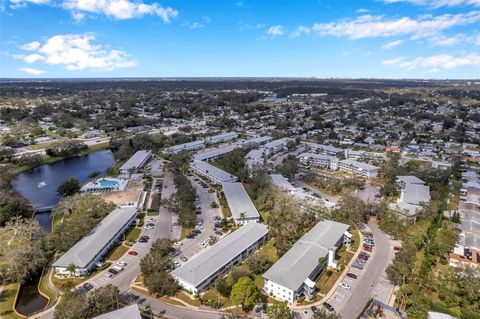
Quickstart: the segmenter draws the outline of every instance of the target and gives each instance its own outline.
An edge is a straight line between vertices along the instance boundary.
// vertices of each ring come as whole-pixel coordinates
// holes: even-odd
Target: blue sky
[[[480,78],[480,0],[338,0],[320,1],[208,0],[169,0],[156,2],[149,0],[0,0],[0,77],[176,77],[205,76],[338,77],[413,78]]]

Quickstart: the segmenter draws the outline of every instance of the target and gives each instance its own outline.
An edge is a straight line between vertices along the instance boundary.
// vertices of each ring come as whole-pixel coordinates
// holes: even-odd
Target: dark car
[[[324,302],[323,305],[328,311],[333,312],[334,310],[333,306],[326,302]]]
[[[138,242],[143,243],[147,243],[148,241],[148,239],[144,238],[140,237],[142,238],[139,238]]]
[[[83,286],[83,287],[87,292],[93,289],[94,287],[93,285],[87,282],[88,283],[84,283]]]
[[[355,262],[353,264],[352,262],[352,267],[355,268],[362,270],[364,269],[362,268],[364,268],[362,264]]]
[[[107,271],[115,275],[118,274],[118,271],[112,268],[111,268]]]
[[[319,312],[319,309],[315,306],[311,306],[311,309],[313,313],[315,313]]]
[[[357,275],[356,275],[352,273],[347,273],[346,276],[352,278],[353,279],[357,279],[358,278]]]

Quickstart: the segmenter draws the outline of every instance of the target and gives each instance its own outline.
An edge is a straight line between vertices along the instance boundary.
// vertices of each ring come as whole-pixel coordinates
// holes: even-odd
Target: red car
[[[128,254],[133,256],[137,256],[139,254],[135,251],[129,251]]]

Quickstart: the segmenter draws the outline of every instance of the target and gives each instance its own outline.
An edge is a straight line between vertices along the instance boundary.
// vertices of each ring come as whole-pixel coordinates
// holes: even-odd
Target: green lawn
[[[131,247],[128,247],[124,245],[119,245],[113,249],[109,254],[106,259],[106,260],[115,261],[122,257],[129,249]]]
[[[125,239],[127,242],[130,241],[136,241],[138,238],[141,232],[141,228],[135,227],[131,229],[130,229],[127,234]]]
[[[58,297],[56,292],[48,286],[48,281],[49,271],[44,269],[39,285],[39,291],[48,297],[49,301],[47,307],[52,305],[56,303],[57,297]]]
[[[0,317],[6,319],[17,319],[22,317],[17,315],[14,311],[14,305],[16,293],[19,287],[19,283],[11,283],[13,284],[8,284],[3,287],[3,290],[0,296]]]

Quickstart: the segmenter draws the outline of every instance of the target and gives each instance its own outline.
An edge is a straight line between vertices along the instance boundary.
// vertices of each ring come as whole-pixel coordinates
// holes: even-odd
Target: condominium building
[[[344,160],[338,161],[338,169],[345,171],[352,174],[364,177],[369,179],[378,177],[379,173],[379,168],[373,165],[348,159]]]
[[[174,270],[171,274],[184,289],[194,294],[197,294],[207,289],[217,278],[242,261],[259,248],[262,243],[266,241],[268,232],[267,226],[257,223],[248,223],[224,238],[212,246],[206,249],[195,256],[186,263]]]
[[[306,165],[311,165],[325,167],[331,170],[337,170],[338,168],[338,160],[335,156],[325,155],[313,153],[303,153],[299,155],[298,156],[299,160],[301,164]]]
[[[237,182],[235,183],[223,183],[222,186],[224,195],[229,207],[232,216],[236,224],[245,224],[251,222],[258,222],[260,217],[260,216],[256,208],[245,189],[242,183]]]
[[[66,275],[70,275],[70,265],[75,265],[75,276],[86,276],[95,268],[97,263],[103,260],[111,249],[115,246],[122,236],[136,221],[136,207],[121,207],[115,209],[104,218],[89,234],[84,237],[51,265],[54,267],[57,274]]]
[[[176,145],[166,148],[164,151],[165,154],[170,155],[176,154],[184,151],[188,151],[202,148],[206,145],[204,140],[197,140],[190,142]]]
[[[286,253],[269,269],[263,274],[264,282],[264,291],[271,296],[278,299],[292,303],[304,294],[309,300],[315,296],[315,282],[325,267],[329,267],[336,268],[336,253],[343,244],[347,234],[348,225],[328,220],[323,220],[316,225],[307,233],[300,238],[287,253]]]
[[[237,177],[210,164],[204,161],[194,160],[190,165],[190,170],[196,174],[200,175],[207,178],[216,184],[220,185],[224,183],[231,182],[235,182],[239,179]]]
[[[139,150],[131,157],[120,167],[119,172],[122,174],[127,174],[133,171],[135,171],[143,167],[148,161],[151,157],[152,156],[152,152],[150,149],[149,151],[143,150]]]
[[[205,138],[205,142],[208,144],[214,144],[232,140],[237,138],[238,137],[238,133],[234,132],[230,132],[222,134],[207,137]]]
[[[338,148],[331,146],[320,144],[308,142],[304,143],[309,146],[312,151],[316,153],[321,154],[337,157],[339,157],[343,156],[344,152],[344,150],[340,148]]]

